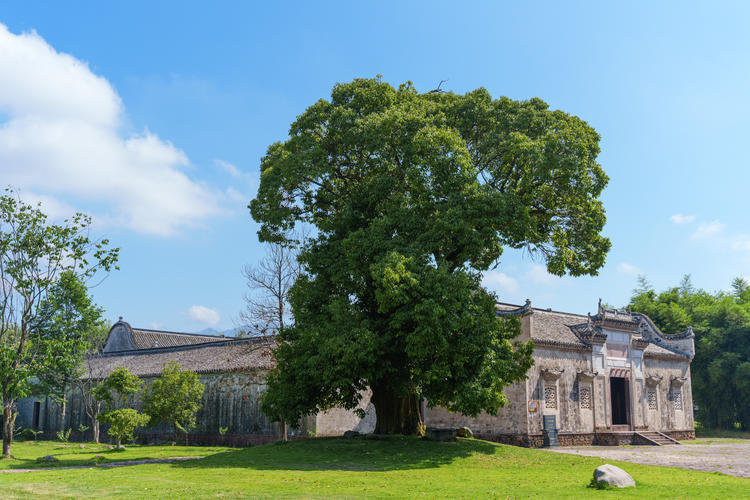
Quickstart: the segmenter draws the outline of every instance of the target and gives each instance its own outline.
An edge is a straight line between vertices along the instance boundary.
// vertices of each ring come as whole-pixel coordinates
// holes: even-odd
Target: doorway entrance
[[[629,425],[629,388],[626,378],[616,377],[610,377],[611,408],[612,410],[612,425]]]

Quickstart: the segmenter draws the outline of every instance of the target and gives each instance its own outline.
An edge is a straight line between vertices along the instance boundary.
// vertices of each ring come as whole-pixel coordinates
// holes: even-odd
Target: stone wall
[[[546,349],[537,347],[534,352],[534,366],[530,369],[526,383],[528,387],[529,400],[536,401],[538,408],[537,412],[523,412],[527,417],[528,432],[532,434],[542,432],[543,424],[543,415],[555,415],[559,432],[573,434],[590,433],[594,431],[594,419],[593,414],[594,406],[601,403],[596,400],[592,386],[590,382],[582,382],[578,380],[578,372],[591,371],[591,354],[584,351],[556,350]],[[545,385],[554,387],[556,395],[556,408],[547,408],[545,402]],[[589,388],[589,408],[581,408],[580,391],[581,387]],[[542,370],[561,371],[558,380],[544,380]]]
[[[370,401],[373,392],[368,390],[362,393],[362,399],[357,408],[365,410],[365,417],[363,420],[352,411],[346,410],[342,408],[335,408],[318,414],[315,419],[315,427],[316,435],[321,436],[332,436],[341,435],[348,430],[352,430],[363,434],[374,432],[376,421],[376,414],[374,405]]]
[[[223,443],[241,445],[254,444],[276,441],[280,435],[278,423],[269,421],[260,408],[260,397],[265,389],[265,374],[261,372],[240,372],[236,373],[199,374],[199,379],[205,386],[201,408],[197,414],[197,428],[193,429],[189,437],[194,442],[202,444],[219,444]],[[41,406],[40,427],[47,437],[52,437],[58,429],[73,429],[72,435],[73,439],[91,439],[91,430],[82,435],[78,430],[80,425],[91,427],[91,422],[86,414],[80,395],[76,390],[68,395],[68,407],[64,424],[60,420],[60,407],[48,398],[44,400]],[[143,429],[138,435],[149,441],[171,440],[172,428],[162,425]],[[309,430],[315,430],[315,417],[308,417],[302,421],[299,428],[288,429],[290,437],[306,437]],[[33,426],[25,410],[22,426],[27,427]],[[136,399],[134,407],[142,408],[142,392]],[[220,427],[227,427],[226,435],[221,436],[219,432]],[[106,441],[106,427],[102,425],[102,439]],[[151,384],[155,378],[144,378],[145,385]]]
[[[497,415],[491,415],[483,412],[474,418],[465,416],[459,413],[450,412],[446,409],[441,407],[426,408],[424,418],[425,425],[432,427],[460,427],[465,426],[471,429],[475,436],[482,439],[495,440],[494,436],[502,436],[512,434],[526,434],[526,388],[524,382],[519,382],[506,387],[504,391],[509,401],[508,405],[499,409]]]
[[[661,377],[661,381],[655,385],[650,385],[644,381],[643,389],[642,410],[645,415],[645,423],[649,429],[662,432],[673,431],[690,431],[694,430],[692,391],[689,365],[685,362],[648,358],[644,359],[644,371],[647,376]],[[654,391],[656,399],[656,409],[648,406],[649,391]],[[681,387],[675,386],[673,382],[675,378],[685,378],[686,380]]]

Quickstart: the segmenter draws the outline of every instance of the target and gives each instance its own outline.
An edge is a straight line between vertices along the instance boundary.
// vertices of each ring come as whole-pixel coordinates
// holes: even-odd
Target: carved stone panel
[[[579,388],[579,401],[581,409],[591,409],[591,389],[587,386]]]
[[[557,389],[555,385],[551,385],[545,384],[544,388],[544,392],[545,408],[548,409],[557,409]]]

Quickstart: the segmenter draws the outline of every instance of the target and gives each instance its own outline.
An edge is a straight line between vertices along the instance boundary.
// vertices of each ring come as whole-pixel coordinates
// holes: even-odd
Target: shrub
[[[17,441],[23,441],[36,440],[39,434],[40,434],[44,431],[38,431],[28,428],[22,430],[14,436]]]
[[[109,425],[108,434],[116,440],[116,448],[121,449],[123,440],[129,441],[133,439],[133,435],[136,428],[144,426],[149,422],[150,418],[148,415],[142,414],[133,409],[120,409],[108,412],[99,416],[100,421]]]
[[[66,443],[69,441],[70,436],[72,428],[70,428],[66,431],[62,431],[62,430],[56,432],[56,434],[58,441]]]

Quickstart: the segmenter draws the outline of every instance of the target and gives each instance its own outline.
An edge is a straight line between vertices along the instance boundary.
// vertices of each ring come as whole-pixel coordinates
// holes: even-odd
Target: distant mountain
[[[247,328],[239,327],[228,329],[221,331],[217,330],[213,328],[206,328],[194,333],[202,335],[210,335],[217,336],[234,337],[239,332],[248,330]]]

